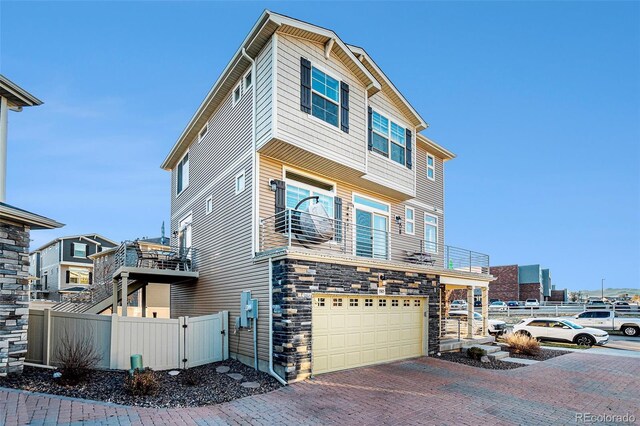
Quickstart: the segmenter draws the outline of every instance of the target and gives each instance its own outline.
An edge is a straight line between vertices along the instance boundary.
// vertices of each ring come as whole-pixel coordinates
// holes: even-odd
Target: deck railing
[[[326,253],[417,264],[466,272],[489,273],[489,256],[478,252],[424,240],[400,231],[394,232],[315,215],[297,210],[288,209],[260,221],[260,252],[293,247]]]
[[[115,269],[122,267],[133,267],[153,269],[172,270],[194,272],[198,271],[198,252],[195,248],[191,247],[164,246],[162,249],[154,250],[143,249],[136,241],[124,241],[117,249],[115,255]]]

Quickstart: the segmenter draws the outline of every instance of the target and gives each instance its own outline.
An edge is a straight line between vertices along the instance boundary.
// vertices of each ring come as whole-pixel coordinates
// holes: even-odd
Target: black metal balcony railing
[[[124,241],[118,248],[115,254],[114,266],[116,270],[121,267],[133,267],[153,269],[171,270],[193,272],[198,271],[198,251],[192,247],[181,247],[167,246],[160,250],[143,250],[137,242],[133,241]]]
[[[329,218],[317,216],[297,210],[288,209],[275,215],[260,220],[260,251],[264,252],[275,249],[296,247],[331,254],[351,255],[359,257],[417,264],[452,270],[488,274],[489,270],[489,256],[481,253],[424,240],[404,233],[396,233]]]

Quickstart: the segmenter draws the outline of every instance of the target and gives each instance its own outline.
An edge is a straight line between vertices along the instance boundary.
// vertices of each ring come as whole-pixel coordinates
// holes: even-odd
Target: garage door
[[[417,298],[381,296],[329,295],[315,294],[313,298],[312,329],[313,373],[316,374],[423,355],[423,324],[427,307],[426,298]]]

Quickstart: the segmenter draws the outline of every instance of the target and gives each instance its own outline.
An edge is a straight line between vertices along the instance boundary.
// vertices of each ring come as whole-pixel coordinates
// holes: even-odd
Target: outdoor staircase
[[[509,357],[510,353],[506,351],[502,351],[500,346],[480,345],[475,345],[471,344],[466,346],[463,346],[463,350],[466,350],[472,347],[477,347],[483,349],[486,353],[488,358],[492,360],[497,360]]]
[[[101,284],[92,286],[70,298],[69,300],[55,304],[51,309],[57,311],[76,313],[91,313],[98,314],[111,307],[113,302],[112,296],[113,294],[113,286],[109,284]],[[130,280],[127,287],[129,296],[143,287],[147,283]],[[118,284],[118,301],[121,301],[121,280]]]

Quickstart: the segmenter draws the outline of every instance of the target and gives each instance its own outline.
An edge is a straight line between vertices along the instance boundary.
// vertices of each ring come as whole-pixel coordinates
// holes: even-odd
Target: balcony
[[[331,256],[350,257],[354,259],[417,265],[428,269],[454,271],[466,273],[489,274],[489,255],[443,244],[438,244],[403,233],[392,232],[352,223],[314,215],[303,211],[288,209],[275,215],[260,220],[260,234],[259,255],[265,256],[284,250]]]
[[[198,250],[192,247],[161,246],[162,248],[151,250],[142,248],[137,241],[125,241],[116,250],[114,256],[114,279],[124,272],[128,272],[133,277],[140,278],[153,282],[174,282],[179,281],[180,277],[187,278],[198,278]]]

